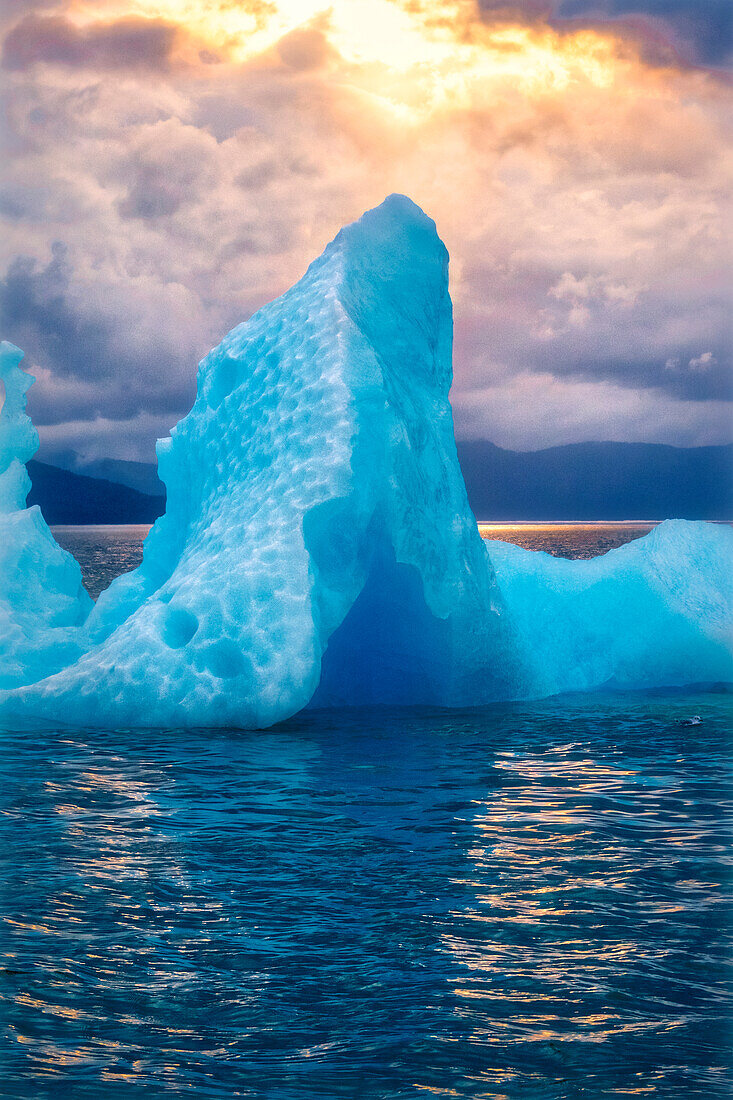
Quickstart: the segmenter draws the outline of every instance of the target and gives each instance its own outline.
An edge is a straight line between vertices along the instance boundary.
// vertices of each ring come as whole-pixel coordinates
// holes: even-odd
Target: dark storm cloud
[[[705,301],[687,301],[683,321],[680,315],[680,301],[647,291],[633,304],[608,304],[586,298],[557,304],[570,310],[563,323],[552,309],[545,309],[542,315],[559,321],[556,338],[534,344],[535,366],[550,370],[556,377],[611,382],[631,388],[656,389],[680,400],[693,401],[732,400],[733,394],[727,296],[721,292],[709,294]]]
[[[52,247],[52,258],[46,267],[39,268],[34,260],[21,256],[14,258],[0,284],[0,329],[8,339],[24,349],[31,369],[37,365],[50,371],[54,384],[34,387],[32,412],[39,424],[57,424],[65,420],[101,416],[116,420],[129,418],[141,411],[155,414],[180,409],[190,397],[190,383],[176,383],[182,374],[182,366],[166,348],[152,346],[146,360],[136,351],[126,352],[125,334],[108,318],[80,312],[70,291],[73,271],[65,244],[56,241]]]
[[[4,44],[1,64],[8,69],[23,70],[39,61],[69,67],[92,67],[106,70],[127,69],[161,69],[166,67],[177,32],[175,27],[160,21],[132,17],[109,23],[96,24],[87,28],[78,28],[60,15],[40,16],[31,13],[9,31]]]
[[[530,20],[543,16],[559,28],[570,22],[627,21],[637,27],[640,21],[646,20],[664,29],[672,44],[686,61],[707,66],[720,67],[730,64],[733,59],[733,3],[729,0],[555,0],[551,4],[540,0],[519,0],[513,3],[502,0],[480,0],[480,6],[485,13],[513,13]]]
[[[539,373],[543,372],[560,381],[590,383],[608,383],[634,391],[654,391],[673,399],[688,402],[729,401],[733,398],[733,373],[730,362],[730,346],[721,332],[721,325],[700,339],[689,338],[667,346],[659,346],[660,342],[649,333],[648,346],[633,343],[644,331],[643,318],[628,321],[631,339],[627,339],[610,323],[595,319],[583,334],[563,332],[555,339],[547,342],[527,337],[520,327],[512,324],[492,329],[489,342],[483,332],[474,336],[457,330],[457,350],[479,365],[478,377],[484,376],[494,383],[511,375],[522,367]],[[495,369],[496,378],[483,366],[492,356],[499,365]]]
[[[459,310],[456,331],[457,356],[478,365],[471,377],[486,375],[480,364],[491,360],[504,375],[522,369],[548,373],[562,382],[607,383],[637,391],[653,391],[684,402],[724,401],[733,398],[732,342],[727,285],[708,282],[703,291],[687,284],[684,275],[656,276],[656,286],[636,281],[634,265],[616,256],[607,271],[574,273],[553,269],[553,250],[536,247],[529,262],[510,268],[505,264],[483,260],[464,266],[464,275],[472,284],[487,288],[482,323],[464,329]]]
[[[573,377],[586,381],[606,381],[632,388],[657,389],[681,400],[694,401],[733,400],[733,379],[726,347],[716,341],[710,343],[711,350],[702,351],[698,346],[689,344],[676,350],[674,355],[650,357],[639,356],[635,361],[624,357],[589,353],[578,358],[564,357],[555,362],[548,356],[540,365],[551,370],[556,378]]]
[[[663,23],[671,30],[673,39],[682,54],[690,60],[708,65],[721,66],[730,61],[733,54],[733,4],[728,0],[562,0],[556,7],[559,18],[581,18],[586,16],[615,19],[638,16],[650,17]]]
[[[71,270],[66,246],[60,241],[52,244],[52,258],[45,268],[38,270],[36,262],[28,257],[19,256],[12,260],[5,277],[0,283],[0,328],[8,334],[7,338],[23,347],[32,356],[38,358],[43,351],[62,375],[83,377],[88,374],[90,356],[99,365],[98,373],[106,374],[104,349],[108,338],[104,325],[98,321],[82,319],[69,302],[68,293]]]

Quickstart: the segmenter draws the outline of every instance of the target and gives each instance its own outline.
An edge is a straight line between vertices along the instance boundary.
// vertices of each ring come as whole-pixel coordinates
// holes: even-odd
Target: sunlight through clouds
[[[27,4],[5,21],[2,70],[7,108],[6,140],[14,156],[0,189],[0,309],[6,336],[23,347],[44,381],[32,394],[33,414],[49,447],[81,446],[80,422],[106,426],[98,446],[115,447],[107,425],[120,422],[120,446],[139,459],[152,455],[151,421],[170,424],[186,412],[193,393],[196,362],[231,326],[291,285],[341,226],[394,191],[406,192],[434,218],[450,251],[456,342],[453,400],[460,432],[530,448],[552,440],[610,437],[695,443],[723,441],[729,434],[728,242],[725,213],[732,172],[726,128],[730,91],[716,73],[684,64],[635,26],[578,18],[563,24],[531,4],[493,10],[466,0],[252,0],[52,0]],[[669,369],[668,362],[693,363],[705,357],[705,369]]]

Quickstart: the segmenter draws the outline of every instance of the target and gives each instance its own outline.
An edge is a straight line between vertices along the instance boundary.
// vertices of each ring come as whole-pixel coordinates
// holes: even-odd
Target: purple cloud
[[[3,67],[13,70],[22,70],[38,63],[43,63],[75,68],[88,67],[106,70],[129,69],[165,69],[178,31],[175,26],[156,20],[132,17],[108,23],[98,23],[86,28],[77,27],[62,16],[55,15],[41,16],[31,13],[13,27],[5,38],[2,57]]]

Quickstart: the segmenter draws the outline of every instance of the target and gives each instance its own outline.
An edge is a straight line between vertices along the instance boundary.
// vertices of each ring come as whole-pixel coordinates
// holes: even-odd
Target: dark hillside
[[[79,475],[32,459],[26,466],[33,484],[26,503],[39,506],[48,524],[105,524],[152,523],[165,509],[165,498],[151,496],[115,482]]]
[[[604,520],[677,518],[733,520],[733,445],[696,448],[679,448],[663,445],[607,442],[570,444],[532,452],[507,451],[487,441],[458,442],[458,452],[472,509],[479,520]]]

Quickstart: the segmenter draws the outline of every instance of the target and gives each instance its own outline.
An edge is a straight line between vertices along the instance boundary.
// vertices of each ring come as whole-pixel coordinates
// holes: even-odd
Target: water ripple
[[[14,1098],[152,1096],[319,1098],[655,1096],[715,1098],[730,1095],[731,834],[730,703],[724,696],[577,699],[463,712],[312,713],[266,733],[215,731],[66,731],[38,736],[7,735],[2,774],[3,1095]],[[676,723],[690,712],[704,716],[692,732]]]

